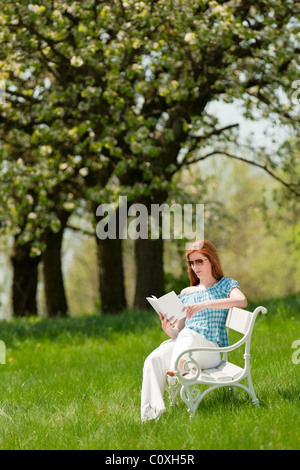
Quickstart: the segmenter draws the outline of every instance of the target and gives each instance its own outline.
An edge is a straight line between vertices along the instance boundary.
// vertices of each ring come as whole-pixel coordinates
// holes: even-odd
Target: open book
[[[156,311],[157,313],[161,312],[164,317],[166,314],[169,320],[173,315],[176,320],[179,320],[185,317],[185,312],[183,312],[184,305],[174,291],[168,293],[157,299],[155,296],[149,297],[145,297],[148,301]]]

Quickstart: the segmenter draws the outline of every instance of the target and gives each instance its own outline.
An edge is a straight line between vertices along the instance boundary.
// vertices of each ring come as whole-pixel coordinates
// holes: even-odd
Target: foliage
[[[147,449],[151,450],[240,449],[299,449],[299,365],[292,363],[292,343],[299,338],[299,295],[286,299],[262,302],[268,309],[267,316],[259,317],[255,326],[252,344],[252,374],[255,388],[260,401],[260,408],[254,408],[245,392],[237,389],[238,401],[233,400],[228,389],[215,392],[205,398],[193,420],[188,420],[186,406],[182,403],[168,409],[158,422],[141,424],[139,411],[143,361],[148,354],[162,341],[166,338],[161,329],[155,312],[124,312],[114,316],[93,316],[59,319],[20,319],[1,323],[1,338],[7,344],[7,365],[1,366],[0,449]]]
[[[300,286],[299,282],[300,274],[299,244],[296,235],[299,224],[299,202],[293,199],[279,206],[273,199],[274,191],[285,192],[280,185],[261,170],[250,167],[241,162],[233,161],[225,166],[225,156],[218,161],[215,157],[210,163],[202,166],[202,172],[205,177],[218,174],[222,171],[222,178],[218,178],[215,185],[209,190],[208,199],[222,202],[222,209],[219,213],[217,221],[205,228],[206,237],[214,242],[218,248],[224,271],[228,275],[238,280],[241,288],[248,298],[254,299],[287,296],[299,291]]]
[[[299,218],[291,209],[296,200],[286,201],[280,209],[273,201],[273,192],[280,186],[261,170],[246,165],[242,162],[232,161],[226,162],[225,157],[221,158],[214,157],[199,165],[195,164],[177,173],[174,178],[174,188],[170,193],[167,202],[170,206],[175,203],[184,204],[190,203],[196,204],[201,202],[205,207],[205,224],[204,231],[205,237],[215,243],[219,252],[225,274],[237,279],[248,299],[285,297],[299,291],[300,268],[296,235]],[[91,241],[74,232],[65,236],[64,257],[66,287],[71,315],[77,315],[85,311],[90,312],[94,310],[95,300],[95,274],[96,262]],[[185,245],[180,239],[164,240],[164,267],[166,292],[173,290],[178,293],[189,284],[185,256]],[[124,240],[123,249],[126,291],[128,306],[133,305],[135,283],[134,244],[132,240]],[[80,284],[84,286],[84,299],[80,288]],[[80,225],[77,219],[73,225]]]
[[[102,1],[94,0],[66,2],[60,1],[33,0],[8,2],[1,1],[1,35],[0,78],[6,83],[6,102],[1,105],[0,124],[1,211],[2,229],[20,232],[22,241],[39,240],[45,227],[58,230],[60,223],[55,210],[61,207],[72,212],[85,197],[97,201],[114,199],[122,192],[133,198],[168,189],[173,175],[179,168],[194,161],[225,150],[228,141],[235,141],[231,126],[221,127],[217,118],[206,111],[207,104],[215,100],[230,102],[236,99],[242,100],[246,117],[254,119],[257,111],[271,119],[279,116],[282,122],[296,123],[297,119],[291,99],[294,92],[291,85],[297,78],[297,65],[295,60],[298,5],[291,1],[263,0],[256,1],[234,0],[223,1],[189,0]],[[273,171],[282,161],[264,153],[258,156],[257,163]],[[44,248],[41,244],[36,247],[37,253]]]

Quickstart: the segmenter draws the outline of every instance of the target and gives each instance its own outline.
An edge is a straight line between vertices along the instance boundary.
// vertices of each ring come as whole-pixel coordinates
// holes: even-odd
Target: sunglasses
[[[203,266],[204,262],[208,259],[206,258],[204,259],[198,259],[194,261],[188,261],[188,265],[191,267],[195,267],[196,266],[200,267]]]

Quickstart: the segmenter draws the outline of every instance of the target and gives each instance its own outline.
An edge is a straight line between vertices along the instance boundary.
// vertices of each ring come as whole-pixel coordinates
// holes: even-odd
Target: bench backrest
[[[252,322],[255,318],[254,313],[249,311],[235,307],[229,310],[225,324],[226,328],[232,329],[245,335],[250,327]]]

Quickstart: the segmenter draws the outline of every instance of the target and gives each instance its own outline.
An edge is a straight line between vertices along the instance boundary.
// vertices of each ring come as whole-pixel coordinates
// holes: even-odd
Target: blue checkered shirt
[[[229,345],[227,333],[225,327],[225,323],[228,312],[228,309],[219,309],[214,308],[210,309],[206,309],[196,312],[190,319],[186,319],[185,326],[204,336],[208,340],[218,343],[222,347]],[[239,287],[238,282],[227,277],[224,277],[213,286],[203,290],[180,294],[179,297],[185,306],[195,303],[216,299],[228,298],[231,290],[235,287]]]

